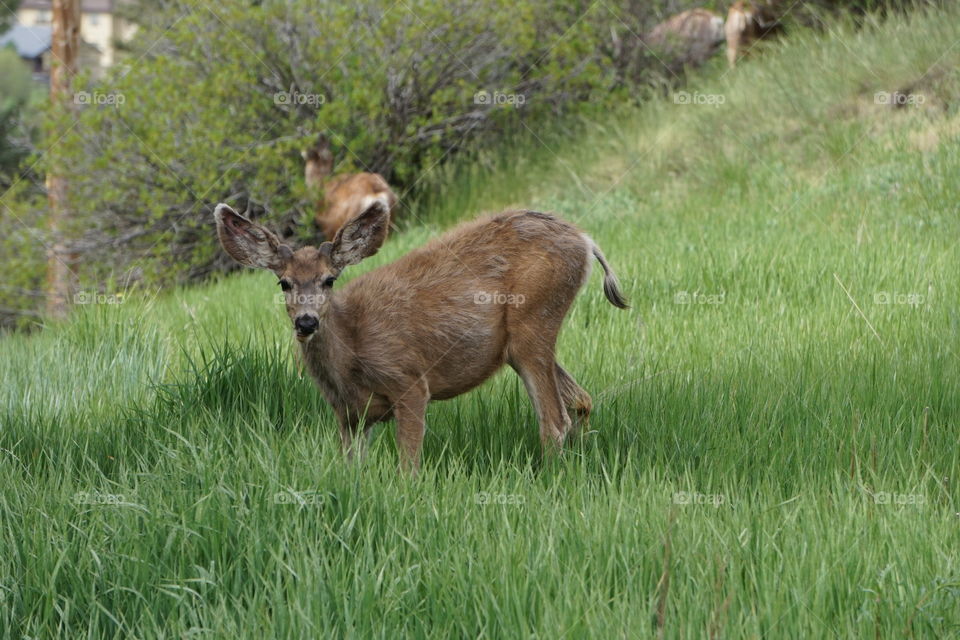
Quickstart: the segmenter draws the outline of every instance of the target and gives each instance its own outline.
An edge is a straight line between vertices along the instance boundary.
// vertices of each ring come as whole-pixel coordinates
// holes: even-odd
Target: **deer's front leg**
[[[394,406],[393,412],[397,423],[397,442],[403,469],[413,474],[419,469],[421,448],[425,430],[425,414],[427,405],[429,401],[429,392],[425,380],[421,379],[411,385],[400,395],[391,399]]]
[[[352,461],[357,453],[357,449],[362,449],[362,439],[357,438],[358,427],[341,418],[339,428],[341,443],[341,448],[343,453],[348,461]],[[363,452],[359,451],[361,458]]]
[[[372,428],[371,426],[364,424],[364,421],[349,415],[341,415],[339,418],[339,429],[341,440],[341,449],[349,462],[355,459],[362,460],[366,452]]]

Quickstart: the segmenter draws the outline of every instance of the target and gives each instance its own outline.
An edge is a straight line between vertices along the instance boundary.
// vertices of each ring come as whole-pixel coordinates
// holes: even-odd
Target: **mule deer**
[[[655,26],[643,39],[648,45],[654,49],[668,69],[679,71],[685,66],[699,66],[706,62],[718,49],[724,40],[724,21],[720,16],[706,9],[691,9],[675,15]]]
[[[302,151],[301,155],[305,161],[305,180],[307,188],[316,194],[323,190],[323,199],[318,204],[315,220],[317,225],[327,240],[333,239],[338,231],[347,221],[363,211],[373,198],[384,197],[392,213],[398,199],[380,174],[366,172],[346,174],[332,177],[334,161],[328,138],[321,134],[312,148]]]
[[[545,450],[558,449],[572,426],[567,407],[584,423],[592,408],[591,398],[555,360],[555,345],[561,324],[574,298],[589,274],[591,258],[598,260],[604,271],[603,288],[607,299],[616,307],[627,308],[616,277],[598,246],[575,226],[548,214],[526,211],[508,212],[464,224],[387,265],[361,275],[338,291],[332,287],[344,269],[376,253],[388,235],[389,203],[380,197],[338,231],[333,241],[293,250],[271,232],[220,203],[215,211],[218,236],[225,251],[242,265],[272,270],[285,294],[286,307],[308,368],[338,418],[343,449],[349,458],[362,446],[372,424],[396,417],[398,446],[404,469],[418,469],[428,401],[452,398],[480,385],[507,362],[519,373],[538,415],[541,442]]]
[[[727,45],[727,58],[729,67],[734,68],[738,59],[746,53],[744,49],[749,47],[755,41],[775,34],[783,30],[778,18],[778,10],[774,4],[775,0],[768,3],[755,3],[749,0],[738,0],[730,7],[724,28]]]

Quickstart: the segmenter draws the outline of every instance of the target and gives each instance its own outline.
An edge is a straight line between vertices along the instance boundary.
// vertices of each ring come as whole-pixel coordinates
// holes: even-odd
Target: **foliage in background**
[[[15,19],[16,11],[20,4],[21,0],[4,0],[4,2],[0,2],[0,34],[1,34],[8,30],[12,23]]]
[[[639,51],[618,50],[612,43],[633,38],[655,19],[656,3],[594,3],[583,0],[517,3],[505,0],[421,0],[414,2],[319,3],[308,0],[211,4],[203,0],[180,0],[147,14],[132,52],[108,79],[89,89],[76,121],[51,130],[51,137],[66,129],[55,150],[69,168],[75,227],[69,231],[82,258],[81,286],[115,277],[124,283],[186,281],[227,265],[210,236],[212,206],[225,199],[278,227],[285,235],[314,233],[307,223],[312,207],[303,185],[299,150],[320,131],[327,131],[336,146],[340,170],[365,169],[384,173],[405,196],[400,215],[412,219],[410,194],[426,187],[430,171],[492,132],[543,131],[547,124],[574,113],[599,112],[633,98],[626,88],[640,81]],[[14,213],[23,220],[41,219],[45,202],[39,197],[19,201]]]
[[[40,219],[34,217],[37,207],[25,206],[35,202],[38,194],[38,182],[43,180],[27,161],[34,152],[44,105],[46,89],[34,81],[28,66],[12,48],[0,48],[0,222],[4,231],[0,236],[0,327],[36,317],[36,309],[41,305],[42,297],[35,293],[43,274],[43,234],[35,228]],[[7,10],[12,14],[15,3],[0,7],[0,32],[4,31],[4,17]],[[20,209],[20,215],[15,214],[9,207]]]
[[[0,49],[0,193],[6,191],[13,183],[23,160],[30,151],[29,138],[21,121],[21,111],[29,102],[36,89],[36,85],[29,71],[13,49]]]
[[[36,86],[27,67],[12,47],[0,48],[0,195],[7,191],[16,179],[16,173],[25,157],[29,154],[30,144],[25,140],[24,129],[20,122],[21,110],[28,102],[36,90]],[[0,34],[6,32],[15,20],[16,12],[21,0],[0,1]]]
[[[81,91],[76,121],[51,122],[46,130],[51,150],[69,168],[74,227],[66,230],[79,257],[78,287],[102,289],[109,281],[150,286],[193,280],[232,266],[212,240],[210,222],[213,205],[225,199],[275,227],[287,236],[313,237],[311,202],[303,184],[299,150],[320,131],[327,131],[337,151],[340,170],[362,169],[383,172],[401,193],[400,224],[423,218],[417,201],[439,187],[438,176],[450,158],[482,146],[509,157],[519,136],[538,139],[584,115],[601,119],[648,96],[650,87],[676,83],[640,36],[663,17],[700,3],[689,0],[642,0],[519,2],[504,0],[422,0],[395,3],[388,0],[334,3],[299,0],[234,1],[215,4],[205,0],[166,0],[123,8],[141,27],[127,57],[100,83]],[[25,226],[0,242],[11,259],[0,262],[0,278],[17,288],[0,293],[0,320],[13,321],[3,308],[30,309],[36,301],[17,292],[41,289],[45,197],[38,183],[4,199],[11,209],[0,209],[0,224]],[[796,14],[862,6],[860,2],[805,2],[791,11]],[[31,160],[41,172],[49,156],[39,154]]]

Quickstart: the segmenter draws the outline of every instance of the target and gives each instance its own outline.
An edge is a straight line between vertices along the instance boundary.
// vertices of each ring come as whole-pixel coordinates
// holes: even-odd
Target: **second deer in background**
[[[754,2],[750,0],[738,0],[730,7],[724,28],[727,45],[727,58],[729,67],[734,68],[738,59],[744,55],[754,44],[758,40],[779,34],[783,29],[779,19],[782,12],[777,7],[778,0],[770,0],[766,2]]]
[[[332,240],[341,227],[368,207],[372,199],[380,199],[384,201],[392,217],[398,198],[381,175],[367,172],[351,173],[333,176],[334,159],[328,138],[321,133],[313,147],[301,152],[305,162],[305,180],[307,188],[313,193],[323,192],[322,199],[318,202],[315,221],[327,240]]]

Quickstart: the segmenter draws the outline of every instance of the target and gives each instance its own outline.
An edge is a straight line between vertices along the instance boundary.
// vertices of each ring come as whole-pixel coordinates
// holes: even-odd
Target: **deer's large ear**
[[[345,224],[337,233],[332,243],[331,252],[331,259],[333,266],[339,269],[358,263],[365,258],[375,254],[379,249],[387,237],[390,220],[389,208],[385,198],[377,197],[371,199],[363,211]]]
[[[219,204],[214,212],[219,240],[224,249],[234,260],[246,266],[268,269],[280,274],[286,263],[292,256],[292,249],[287,245],[282,243],[278,237],[264,227],[244,217],[225,204]]]

